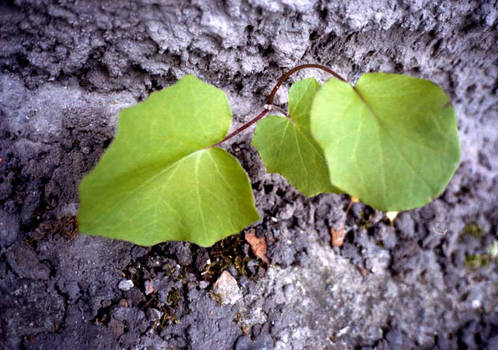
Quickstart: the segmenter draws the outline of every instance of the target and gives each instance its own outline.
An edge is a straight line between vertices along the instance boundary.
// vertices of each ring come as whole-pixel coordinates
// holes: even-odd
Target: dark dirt
[[[485,251],[498,237],[498,14],[496,1],[353,1],[331,4],[308,1],[277,1],[245,0],[176,2],[163,0],[0,1],[0,327],[0,348],[7,349],[498,349],[498,262]],[[242,162],[251,177],[257,206],[263,219],[252,227],[268,241],[269,268],[253,256],[241,233],[207,249],[173,241],[145,249],[129,243],[78,234],[73,218],[78,209],[77,186],[82,176],[92,168],[112,138],[119,109],[130,105],[190,72],[225,90],[231,102],[236,126],[256,113],[278,77],[290,67],[307,62],[324,63],[354,82],[363,71],[400,72],[434,80],[450,95],[458,112],[463,162],[443,195],[425,207],[400,214],[392,225],[382,214],[358,202],[345,219],[348,197],[328,194],[306,199],[276,174],[267,174],[250,142],[250,131],[224,146]],[[224,304],[213,292],[213,284],[225,269],[235,277],[243,297],[233,304]],[[343,247],[330,248],[329,227],[339,228],[346,219],[346,235]],[[283,103],[286,98],[286,87],[276,97]],[[324,75],[306,70],[301,76],[312,74],[323,80]]]

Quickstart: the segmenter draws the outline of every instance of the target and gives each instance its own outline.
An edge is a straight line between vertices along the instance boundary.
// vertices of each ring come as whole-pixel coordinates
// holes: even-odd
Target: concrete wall
[[[0,295],[0,342],[9,349],[154,349],[175,348],[208,349],[339,349],[359,347],[382,349],[434,348],[498,348],[498,278],[495,261],[477,270],[468,268],[468,256],[481,254],[498,236],[498,112],[497,108],[498,44],[496,1],[347,1],[341,2],[237,0],[216,1],[104,0],[69,1],[17,0],[0,3]],[[401,214],[392,227],[380,213],[356,203],[346,226],[348,234],[343,248],[329,248],[328,227],[343,223],[346,196],[324,195],[307,200],[277,175],[267,174],[250,142],[250,131],[224,147],[239,158],[251,177],[258,207],[264,219],[253,227],[267,238],[272,266],[266,269],[252,257],[246,265],[248,278],[231,266],[244,297],[234,306],[219,306],[209,295],[212,284],[201,283],[207,257],[214,260],[219,248],[203,249],[181,243],[167,243],[147,250],[127,243],[86,236],[68,237],[75,224],[69,219],[78,209],[77,186],[82,175],[94,165],[113,136],[118,111],[190,72],[226,91],[229,97],[237,125],[255,115],[279,76],[294,65],[311,62],[325,64],[353,82],[365,71],[401,72],[435,81],[450,95],[457,110],[462,147],[462,163],[446,192],[437,200],[423,208]],[[136,284],[129,292],[117,288],[122,276],[133,278]],[[249,246],[236,238],[229,243],[242,258]],[[145,294],[145,281],[152,282],[158,292],[152,296]],[[282,104],[286,102],[286,86],[277,97]],[[300,76],[314,75],[323,80],[326,75],[309,71]],[[161,328],[164,313],[172,314]],[[173,305],[167,296],[179,297]]]

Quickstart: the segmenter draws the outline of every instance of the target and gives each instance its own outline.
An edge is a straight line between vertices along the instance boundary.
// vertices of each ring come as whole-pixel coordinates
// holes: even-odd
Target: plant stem
[[[248,122],[244,124],[236,130],[229,134],[222,140],[206,148],[212,148],[218,146],[229,139],[233,138],[252,125],[256,123],[266,115],[270,110],[274,109],[278,110],[288,117],[289,117],[287,113],[283,113],[278,106],[273,105],[273,100],[278,90],[281,86],[290,76],[299,71],[303,69],[312,68],[319,69],[324,71],[330,74],[337,79],[347,83],[347,81],[337,73],[325,66],[318,64],[305,64],[294,67],[290,70],[280,77],[280,78],[273,88],[265,103],[264,108],[262,112]]]
[[[309,68],[313,68],[322,70],[330,74],[335,77],[335,78],[344,82],[348,82],[344,78],[329,68],[325,66],[318,64],[303,64],[293,68],[283,75],[281,77],[275,85],[267,99],[266,104],[273,104],[273,100],[277,92],[280,87],[290,76],[299,71],[303,69]]]
[[[220,145],[220,144],[237,135],[264,117],[270,110],[264,107],[263,111],[254,118],[240,127],[236,130],[229,134],[222,140],[208,147],[209,148],[216,147]]]

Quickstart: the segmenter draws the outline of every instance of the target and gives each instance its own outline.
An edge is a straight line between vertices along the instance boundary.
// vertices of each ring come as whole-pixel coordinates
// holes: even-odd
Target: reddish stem
[[[210,148],[219,146],[220,144],[237,135],[261,119],[269,112],[269,109],[264,108],[262,112],[257,116],[251,120],[240,127],[236,130],[229,134],[222,140],[217,143],[216,143],[209,147]]]
[[[266,104],[272,104],[276,93],[285,80],[287,80],[290,76],[299,71],[303,69],[309,68],[313,68],[322,70],[330,74],[335,77],[335,78],[344,82],[348,82],[344,78],[329,68],[325,66],[318,64],[303,64],[293,68],[283,75],[281,77],[272,90],[270,94],[267,99]]]
[[[312,68],[319,69],[324,71],[330,74],[337,79],[342,81],[347,82],[344,78],[329,68],[325,66],[318,64],[303,64],[293,68],[283,75],[280,78],[273,88],[268,97],[265,104],[263,111],[254,118],[240,127],[236,130],[229,134],[222,140],[208,147],[209,148],[216,147],[228,140],[236,136],[249,127],[257,122],[265,116],[272,108],[272,106],[277,107],[273,105],[273,100],[278,90],[281,86],[290,76],[299,71],[303,69]],[[286,113],[283,114],[287,115]]]

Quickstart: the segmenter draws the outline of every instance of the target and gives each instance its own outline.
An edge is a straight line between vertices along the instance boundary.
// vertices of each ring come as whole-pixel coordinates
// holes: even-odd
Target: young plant
[[[259,152],[268,171],[280,173],[297,189],[308,197],[327,192],[347,193],[382,211],[401,211],[423,206],[442,193],[457,168],[460,152],[455,113],[447,96],[438,86],[429,81],[397,74],[365,73],[354,86],[326,67],[314,64],[295,67],[283,76],[274,87],[262,112],[228,136],[232,116],[226,95],[220,90],[188,74],[175,84],[151,95],[146,101],[121,111],[117,134],[97,165],[81,182],[78,221],[81,232],[129,241],[146,246],[172,240],[184,240],[206,247],[225,237],[238,232],[259,219],[248,177],[236,159],[218,146],[259,121],[252,143]],[[289,91],[289,114],[264,118],[274,107],[273,101],[276,91],[290,75],[303,68],[319,68],[334,76],[321,86],[313,77],[294,83]]]

